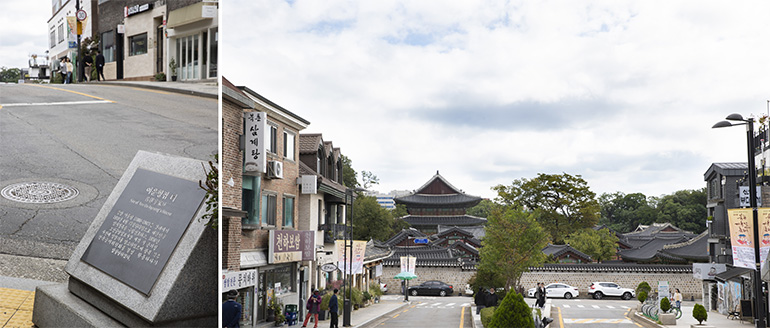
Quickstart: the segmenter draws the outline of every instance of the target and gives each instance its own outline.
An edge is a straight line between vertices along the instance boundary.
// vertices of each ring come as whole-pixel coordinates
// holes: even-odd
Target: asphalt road
[[[216,100],[147,89],[92,84],[62,85],[0,84],[0,190],[12,184],[39,181],[53,182],[76,188],[80,194],[72,200],[50,204],[31,204],[12,201],[0,196],[0,253],[67,260],[128,165],[138,150],[164,153],[203,160],[211,160],[218,149],[218,108]]]
[[[551,299],[552,309],[551,316],[555,321],[548,327],[553,328],[587,328],[591,327],[606,328],[626,328],[637,327],[639,326],[625,316],[639,303],[635,300],[622,300],[618,298],[607,298],[602,300],[584,299],[574,299],[570,300],[560,299]]]
[[[421,328],[434,327],[447,327],[472,328],[472,316],[470,312],[472,300],[470,297],[455,296],[447,297],[411,296],[409,298],[412,304],[397,312],[381,318],[367,325],[367,327],[417,327]]]

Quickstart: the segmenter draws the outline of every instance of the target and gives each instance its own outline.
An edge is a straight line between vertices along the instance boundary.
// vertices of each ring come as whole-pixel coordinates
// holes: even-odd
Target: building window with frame
[[[64,25],[62,24],[61,23],[58,27],[58,43],[59,43],[63,42],[65,38]]]
[[[247,216],[242,219],[242,225],[259,225],[259,218],[260,200],[259,193],[261,181],[261,177],[257,176],[248,176],[244,175],[242,183],[242,205],[243,211],[247,212]]]
[[[277,127],[272,125],[268,124],[268,130],[266,134],[266,139],[267,137],[266,143],[267,151],[272,153],[277,154]]]
[[[285,158],[294,161],[295,159],[295,134],[291,132],[286,131],[285,130],[283,134],[284,138],[284,154]]]
[[[115,32],[111,31],[106,32],[102,33],[101,38],[102,54],[105,60],[105,63],[110,62],[115,62],[115,50],[114,33]]]
[[[129,56],[142,55],[147,53],[147,32],[129,37]]]
[[[293,227],[294,211],[294,197],[284,195],[283,200],[283,225],[286,227]]]
[[[261,207],[262,221],[262,225],[271,226],[276,226],[277,196],[275,194],[263,193],[262,198]]]
[[[54,30],[53,29],[50,33],[50,38],[49,42],[50,44],[49,48],[53,48],[57,43],[56,42],[56,31]]]

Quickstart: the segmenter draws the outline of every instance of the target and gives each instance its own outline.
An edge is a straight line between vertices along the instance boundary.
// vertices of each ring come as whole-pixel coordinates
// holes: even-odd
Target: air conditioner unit
[[[279,161],[268,161],[268,163],[267,178],[272,179],[282,179],[283,177],[283,163]]]

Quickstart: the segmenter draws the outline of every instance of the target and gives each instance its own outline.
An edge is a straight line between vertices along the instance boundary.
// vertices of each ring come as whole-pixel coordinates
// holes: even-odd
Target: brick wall
[[[239,271],[240,269],[241,228],[241,218],[237,217],[223,217],[222,228],[222,268],[231,271]]]
[[[693,277],[692,273],[640,273],[618,272],[527,272],[521,276],[521,284],[526,290],[536,286],[536,282],[543,282],[547,284],[554,282],[564,283],[578,288],[580,292],[580,297],[586,297],[588,288],[592,282],[614,282],[623,287],[635,289],[640,282],[647,281],[655,290],[659,281],[668,281],[670,288],[679,288],[684,298],[689,300],[691,296],[700,299],[702,294],[702,281]],[[456,267],[417,267],[415,274],[419,277],[410,281],[408,285],[413,286],[429,280],[440,280],[453,286],[455,294],[463,292],[466,283],[477,271],[463,271]],[[400,272],[400,267],[386,266],[383,270],[381,281],[389,285],[389,294],[396,294],[400,292],[400,281],[392,278]]]
[[[240,106],[225,100],[222,104],[222,152],[220,156],[221,170],[221,180],[223,178],[221,206],[239,210],[243,207],[241,199],[242,193],[242,153],[239,149],[239,139],[243,129],[242,116],[243,110]],[[228,217],[222,216],[222,268],[233,271],[238,271],[240,267],[241,231],[241,217]],[[232,177],[234,184],[231,188],[227,182]]]

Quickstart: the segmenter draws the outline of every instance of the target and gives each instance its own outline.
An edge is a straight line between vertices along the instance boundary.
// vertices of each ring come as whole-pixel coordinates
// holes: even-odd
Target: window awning
[[[716,280],[724,282],[752,271],[754,271],[750,269],[741,267],[734,267],[724,272],[720,273],[715,276]]]
[[[172,28],[193,23],[207,19],[213,19],[209,17],[203,17],[202,13],[204,4],[204,2],[199,2],[192,5],[177,9],[170,12],[167,24],[167,28]]]

